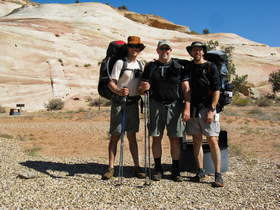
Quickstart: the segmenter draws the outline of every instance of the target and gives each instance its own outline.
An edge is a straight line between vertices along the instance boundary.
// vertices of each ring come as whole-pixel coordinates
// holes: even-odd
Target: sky
[[[142,14],[151,14],[158,15],[176,24],[182,25],[190,27],[190,30],[202,33],[204,29],[208,29],[210,33],[234,33],[250,40],[254,41],[274,47],[280,47],[280,0],[201,0],[199,1],[179,0],[107,0],[93,1],[85,0],[80,0],[80,2],[98,2],[110,4],[115,7],[124,6],[130,11],[136,12]],[[32,0],[41,3],[74,3],[76,0]]]

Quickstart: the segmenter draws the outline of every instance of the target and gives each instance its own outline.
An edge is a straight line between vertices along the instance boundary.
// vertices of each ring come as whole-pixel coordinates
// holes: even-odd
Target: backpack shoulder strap
[[[120,77],[121,77],[124,72],[127,68],[128,63],[126,59],[122,59],[123,61],[122,69],[121,70],[119,78]]]
[[[183,68],[183,65],[180,64],[178,59],[172,58],[173,65],[176,69],[180,69]]]
[[[151,62],[150,62],[146,65],[149,65],[150,69],[149,76],[149,81],[151,78],[153,73],[156,69],[158,66],[158,65],[157,61],[153,61]]]
[[[142,63],[138,60],[137,60],[140,70],[143,71],[143,67]]]

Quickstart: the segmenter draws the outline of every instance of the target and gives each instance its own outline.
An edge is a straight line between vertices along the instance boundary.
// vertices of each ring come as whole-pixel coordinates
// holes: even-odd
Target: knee
[[[212,147],[218,147],[218,138],[216,137],[209,137],[207,138],[209,146]]]

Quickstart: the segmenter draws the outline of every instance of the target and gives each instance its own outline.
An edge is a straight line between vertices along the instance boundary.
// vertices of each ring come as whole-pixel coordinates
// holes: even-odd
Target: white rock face
[[[191,59],[184,48],[195,40],[205,41],[210,40],[218,40],[221,45],[234,47],[234,61],[237,67],[237,74],[249,74],[249,81],[257,86],[267,81],[269,73],[280,68],[280,48],[274,48],[245,39],[235,34],[222,34],[192,35],[180,32],[155,28],[129,20],[110,7],[100,3],[86,3],[65,5],[61,4],[49,4],[35,5],[28,4],[22,8],[10,13],[14,9],[22,6],[15,3],[4,4],[1,0],[0,5],[0,44],[1,48],[0,55],[0,90],[1,96],[0,105],[14,107],[18,103],[24,103],[27,110],[36,110],[43,109],[48,100],[54,97],[58,97],[67,101],[74,96],[84,97],[89,96],[97,97],[97,87],[99,67],[99,63],[105,55],[108,43],[113,40],[125,40],[130,35],[136,35],[141,37],[146,46],[141,55],[141,59],[151,60],[157,57],[155,49],[158,40],[167,39],[173,43],[173,57]]]

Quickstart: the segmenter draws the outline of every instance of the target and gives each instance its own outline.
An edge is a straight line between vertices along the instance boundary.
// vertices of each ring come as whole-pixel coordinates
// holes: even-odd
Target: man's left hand
[[[206,122],[209,123],[213,122],[214,120],[214,118],[215,112],[214,112],[210,110],[209,110],[207,114]]]

